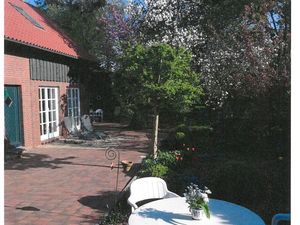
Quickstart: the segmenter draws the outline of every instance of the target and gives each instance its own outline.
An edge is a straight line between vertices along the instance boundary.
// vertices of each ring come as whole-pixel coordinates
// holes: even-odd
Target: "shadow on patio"
[[[92,164],[84,163],[77,163],[71,160],[78,158],[78,157],[71,156],[60,158],[52,158],[48,155],[44,154],[30,153],[24,153],[21,159],[16,160],[7,162],[5,165],[5,170],[24,170],[34,168],[44,168],[57,169],[62,168],[63,165],[74,165],[87,166],[96,167],[111,168],[110,164],[108,160],[107,165]]]
[[[92,195],[84,196],[77,201],[81,204],[94,210],[98,213],[102,214],[103,215],[98,218],[98,221],[93,221],[95,220],[91,217],[86,217],[86,215],[77,215],[82,218],[89,219],[83,222],[99,222],[99,218],[100,220],[112,210],[114,209],[114,205],[116,200],[124,197],[126,198],[129,196],[123,195],[122,196],[122,192],[108,191],[101,191],[103,192],[98,192],[97,195]]]

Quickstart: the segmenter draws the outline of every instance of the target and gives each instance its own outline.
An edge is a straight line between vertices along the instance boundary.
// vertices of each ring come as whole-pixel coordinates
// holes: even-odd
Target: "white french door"
[[[67,91],[67,101],[68,113],[68,117],[71,119],[72,131],[79,130],[80,128],[80,95],[79,88],[68,88]]]
[[[54,87],[39,87],[39,99],[40,121],[40,137],[42,141],[45,140],[59,136],[59,128],[58,124],[59,124],[58,102],[58,88]]]

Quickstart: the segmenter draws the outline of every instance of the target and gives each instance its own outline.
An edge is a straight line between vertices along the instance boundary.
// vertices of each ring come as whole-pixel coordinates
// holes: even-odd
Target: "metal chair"
[[[178,195],[168,190],[166,183],[163,179],[156,177],[144,177],[146,178],[141,178],[134,181],[132,183],[130,186],[130,195],[127,201],[130,206],[132,207],[132,211],[133,211],[138,208],[137,203],[144,200],[159,199],[164,198],[179,197]]]
[[[290,214],[288,213],[278,213],[280,214],[276,214],[272,217],[272,221],[271,225],[278,225],[280,221],[290,221]]]

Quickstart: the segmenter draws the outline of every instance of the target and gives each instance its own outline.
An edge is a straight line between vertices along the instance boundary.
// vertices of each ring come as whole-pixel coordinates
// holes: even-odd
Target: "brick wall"
[[[38,95],[39,87],[41,86],[58,87],[59,91],[59,107],[61,104],[61,97],[66,94],[66,89],[69,84],[62,82],[44,81],[30,80],[29,63],[29,59],[17,56],[9,55],[5,54],[4,61],[4,85],[19,85],[21,88],[21,94],[22,116],[22,121],[24,140],[24,147],[33,147],[41,144],[40,137],[40,133],[39,104],[39,99]],[[63,119],[63,113],[61,109],[59,111],[60,116],[59,121],[61,122]],[[60,135],[62,130],[60,125]]]

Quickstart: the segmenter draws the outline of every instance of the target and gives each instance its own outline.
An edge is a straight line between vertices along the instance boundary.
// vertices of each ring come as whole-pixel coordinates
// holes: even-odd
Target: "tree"
[[[110,70],[115,70],[117,66],[117,60],[123,52],[123,49],[130,43],[135,40],[132,34],[132,28],[128,20],[129,19],[126,15],[125,9],[126,7],[124,2],[112,0],[108,3],[101,10],[101,16],[98,21],[101,27],[101,31],[104,35],[104,47],[105,45],[106,68]]]
[[[160,42],[167,43],[174,47],[185,47],[193,54],[192,65],[193,69],[202,75],[202,84],[205,94],[204,98],[207,111],[210,115],[212,124],[225,124],[226,120],[234,121],[239,129],[232,129],[232,132],[223,132],[221,133],[239,135],[241,131],[247,133],[244,139],[251,143],[269,142],[265,139],[277,140],[273,144],[269,145],[270,149],[289,149],[289,144],[285,144],[284,148],[276,142],[288,143],[290,122],[290,51],[291,39],[290,0],[231,0],[227,1],[209,0],[171,0],[167,1],[157,0],[147,0],[147,9],[139,18],[143,18],[139,22],[136,31],[143,43],[151,43]],[[255,140],[251,140],[248,136],[256,136]],[[227,121],[231,126],[226,127],[233,127],[233,123]]]
[[[99,23],[98,19],[101,15],[101,10],[104,6],[103,1],[96,1],[90,0],[86,1],[72,0],[66,1],[58,0],[48,1],[48,8],[46,11],[46,15],[56,22],[59,27],[70,36],[71,39],[81,47],[92,55],[99,59],[102,59],[105,51],[103,49],[104,36],[101,30],[102,28]]]
[[[142,18],[136,28],[136,32],[144,43],[163,42],[175,47],[184,47],[193,53],[193,69],[202,74],[207,97],[207,105],[214,107],[221,107],[225,101],[232,94],[238,92],[242,94],[246,93],[255,95],[259,92],[265,92],[274,80],[283,80],[289,86],[290,72],[289,68],[290,60],[290,0],[284,0],[232,0],[228,1],[206,0],[171,0],[167,1],[157,0],[148,0],[146,10],[140,11],[141,15],[131,17]]]
[[[67,7],[73,10],[80,10],[82,13],[91,12],[100,7],[103,7],[106,3],[106,1],[104,0],[47,0],[47,4],[52,5],[54,5],[62,7]],[[40,0],[36,0],[38,1]]]
[[[146,105],[150,107],[154,116],[152,143],[151,147],[155,158],[157,151],[158,131],[160,110],[166,107],[174,107],[180,111],[188,111],[189,107],[199,101],[202,94],[199,75],[192,71],[190,64],[191,60],[191,54],[186,50],[182,48],[177,49],[165,44],[156,44],[149,46],[138,45],[128,48],[124,54],[121,61],[122,66],[115,79],[117,88],[121,96],[127,104],[142,105]]]
[[[99,67],[111,71],[115,69],[118,57],[122,54],[123,47],[135,40],[132,31],[132,23],[133,19],[130,17],[125,2],[114,0],[107,1],[101,0],[70,0],[66,1],[62,0],[48,0],[48,6],[47,15],[52,19],[77,43],[91,54],[97,58],[99,62]]]

